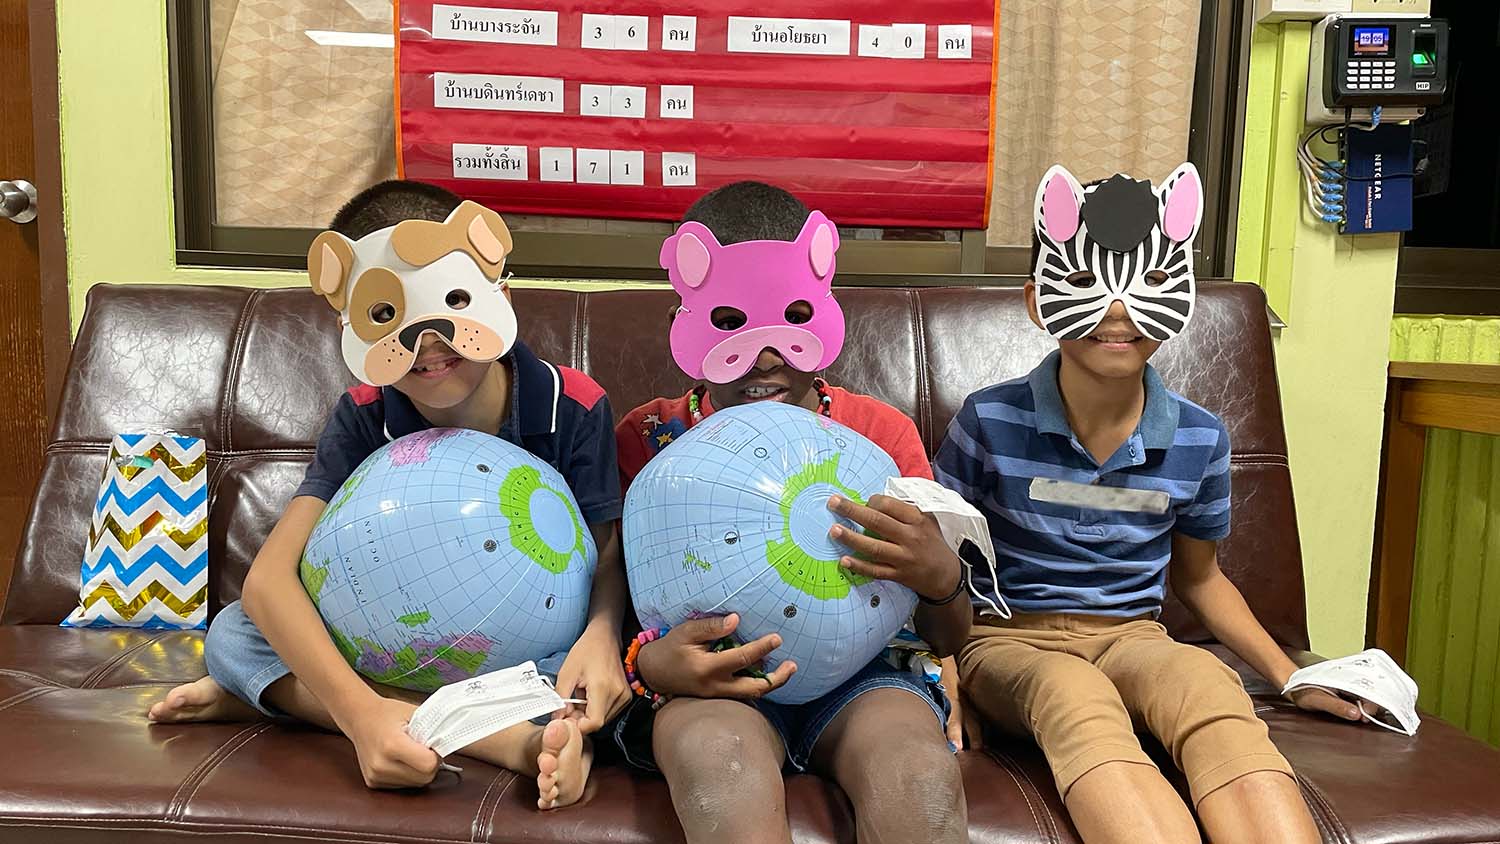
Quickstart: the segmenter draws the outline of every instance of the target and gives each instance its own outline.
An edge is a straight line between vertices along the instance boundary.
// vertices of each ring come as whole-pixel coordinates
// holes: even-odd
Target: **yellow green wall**
[[[1382,433],[1386,374],[1399,237],[1395,236],[1340,237],[1331,225],[1311,221],[1303,206],[1295,149],[1305,129],[1303,121],[1311,24],[1260,25],[1253,35],[1234,277],[1263,285],[1274,309],[1288,323],[1277,340],[1277,358],[1306,577],[1309,626],[1314,649],[1331,656],[1362,650]]]
[[[1422,486],[1406,666],[1421,689],[1420,705],[1494,745],[1500,741],[1500,590],[1500,437],[1441,430],[1429,431]],[[1500,319],[1400,316],[1393,322],[1391,359],[1426,362],[1500,364]]]
[[[81,318],[87,289],[98,282],[132,283],[229,284],[263,287],[292,286],[306,283],[303,273],[267,270],[184,268],[176,266],[168,60],[166,0],[58,0],[59,79],[65,210],[72,318],[75,327]],[[613,283],[589,283],[587,289],[625,286]],[[545,285],[545,281],[517,281],[516,286]]]
[[[181,268],[176,267],[165,0],[106,2],[99,0],[58,0],[59,79],[65,216],[72,316],[76,327],[88,288],[97,282],[216,283],[280,287],[299,282],[299,273]]]
[[[1280,367],[1295,488],[1301,517],[1314,647],[1329,653],[1346,653],[1361,646],[1378,459],[1386,345],[1391,312],[1396,242],[1394,238],[1340,239],[1299,219],[1293,142],[1300,126],[1308,33],[1307,26],[1261,27],[1254,40],[1236,278],[1266,285],[1277,310],[1290,324],[1279,339]],[[63,165],[73,319],[80,318],[85,291],[96,282],[224,283],[275,286],[302,284],[300,273],[179,268],[175,265],[170,141],[165,0],[58,0]]]

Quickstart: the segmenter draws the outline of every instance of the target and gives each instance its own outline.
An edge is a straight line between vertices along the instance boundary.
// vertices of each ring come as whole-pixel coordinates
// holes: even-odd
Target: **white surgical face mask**
[[[561,699],[546,676],[538,673],[534,662],[528,661],[517,666],[493,672],[443,687],[429,697],[414,713],[407,727],[408,734],[415,740],[444,756],[516,724],[562,709],[567,702],[582,702]]]
[[[890,478],[883,491],[885,495],[905,502],[934,517],[946,542],[965,568],[961,575],[971,596],[987,605],[979,610],[982,615],[993,615],[1008,619],[1012,618],[1010,609],[998,591],[998,578],[995,567],[996,557],[988,524],[980,512],[957,493],[927,479],[914,477]],[[977,591],[973,584],[973,563],[963,555],[962,547],[966,542],[975,545],[989,569],[995,600]]]
[[[1360,709],[1365,719],[1376,726],[1414,736],[1421,722],[1416,711],[1418,686],[1382,649],[1370,649],[1358,654],[1326,661],[1300,669],[1292,674],[1283,694],[1304,688],[1314,687],[1335,693],[1342,692],[1361,698]],[[1370,709],[1370,704],[1383,709],[1397,724],[1389,723]]]

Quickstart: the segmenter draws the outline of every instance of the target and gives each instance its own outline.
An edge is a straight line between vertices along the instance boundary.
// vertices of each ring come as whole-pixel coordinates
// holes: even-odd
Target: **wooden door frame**
[[[55,428],[60,399],[71,351],[70,295],[62,198],[63,194],[60,142],[57,19],[56,0],[28,0],[30,63],[34,145],[34,173],[0,174],[0,178],[26,178],[38,185],[41,196],[36,221],[39,259],[44,381],[49,432]]]

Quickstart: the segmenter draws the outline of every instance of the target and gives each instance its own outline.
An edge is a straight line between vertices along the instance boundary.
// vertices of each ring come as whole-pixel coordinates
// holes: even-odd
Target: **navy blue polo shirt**
[[[612,413],[605,391],[586,374],[541,360],[519,340],[503,360],[508,364],[512,389],[509,414],[495,435],[523,448],[552,465],[563,476],[572,491],[585,521],[592,524],[606,523],[620,518],[622,505]],[[432,427],[404,393],[390,386],[379,388],[363,385],[352,388],[341,397],[318,441],[315,456],[295,494],[329,501],[349,476],[371,454],[394,439]]]
[[[970,396],[950,425],[934,464],[935,479],[973,503],[986,517],[995,547],[998,584],[976,568],[973,581],[982,593],[997,587],[1013,609],[1033,613],[1061,612],[1126,617],[1161,611],[1173,532],[1212,542],[1228,536],[1230,525],[1230,440],[1217,416],[1165,388],[1153,367],[1144,371],[1145,404],[1137,430],[1102,465],[1093,458],[1070,429],[1059,387],[1060,352],[1054,352],[1026,378],[988,387]]]

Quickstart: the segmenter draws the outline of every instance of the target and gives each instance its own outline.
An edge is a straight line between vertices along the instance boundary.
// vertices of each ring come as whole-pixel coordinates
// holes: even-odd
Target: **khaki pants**
[[[1267,727],[1257,716],[1238,676],[1210,652],[1172,640],[1163,626],[1147,618],[1127,619],[1070,614],[1017,615],[1012,621],[978,620],[957,661],[965,699],[983,718],[1013,733],[1033,736],[1046,755],[1060,793],[1065,797],[1074,783],[1096,766],[1119,761],[1154,766],[1136,738],[1137,728],[1151,732],[1171,753],[1175,763],[1187,776],[1194,806],[1206,795],[1240,777],[1259,770],[1293,774],[1290,765],[1269,740]]]

